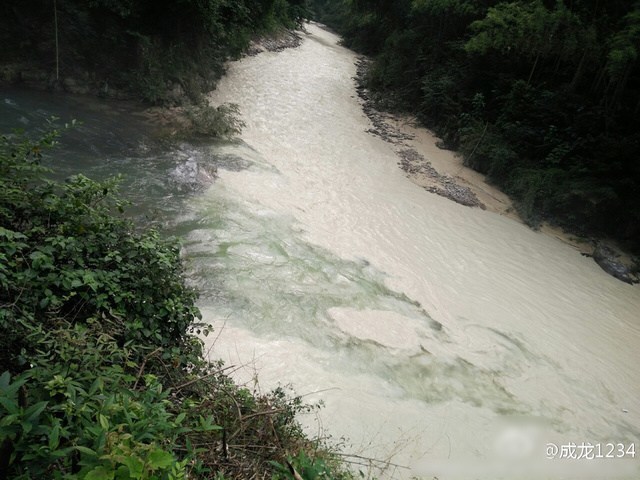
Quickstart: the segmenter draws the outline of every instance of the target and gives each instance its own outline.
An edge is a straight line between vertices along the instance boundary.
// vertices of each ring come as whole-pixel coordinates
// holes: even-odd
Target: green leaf
[[[59,446],[59,440],[60,426],[61,425],[57,424],[52,428],[48,441],[49,449],[53,451],[54,450]]]
[[[78,451],[87,455],[89,455],[95,457],[97,456],[97,452],[87,447],[81,446],[76,446],[72,448],[74,448]]]
[[[14,423],[19,423],[19,415],[17,414],[11,414],[0,418],[0,427],[4,427],[10,425]]]
[[[39,305],[41,309],[45,309],[49,304],[50,303],[50,299],[48,297],[44,297],[44,298],[40,300]]]
[[[101,377],[97,377],[92,384],[88,392],[88,396],[92,396],[97,393],[95,392],[102,391],[104,388],[104,383],[102,378]]]
[[[118,480],[130,480],[131,476],[130,478],[129,470],[126,466],[122,465],[116,470],[115,474],[115,478]]]
[[[4,371],[0,377],[0,392],[1,392],[7,389],[10,383],[11,377],[9,371]]]
[[[100,426],[105,430],[109,430],[109,422],[107,417],[101,414],[98,414],[98,418]]]
[[[11,396],[16,394],[20,387],[26,383],[28,379],[27,375],[21,373],[20,378],[16,379],[10,384],[4,387],[0,384],[0,394],[4,394],[6,396]],[[9,372],[4,372],[7,373]]]
[[[48,403],[47,401],[42,401],[33,405],[26,410],[24,414],[27,421],[32,423],[36,421],[39,416],[46,407]]]
[[[115,471],[106,469],[104,466],[97,466],[92,470],[88,472],[84,478],[84,480],[113,480],[115,475]]]
[[[62,458],[67,456],[72,452],[73,448],[69,447],[70,448],[66,448],[59,450],[52,451],[50,454],[52,458],[56,459],[58,458]]]
[[[17,402],[17,401],[10,399],[2,397],[0,397],[0,406],[4,407],[5,410],[10,414],[17,414],[19,411],[19,406]]]
[[[23,422],[20,424],[22,429],[22,434],[25,436],[27,436],[32,429],[33,425],[32,423],[27,422]]]
[[[149,454],[148,461],[150,466],[153,471],[159,468],[166,468],[172,465],[175,460],[173,456],[168,452],[164,451],[160,449],[157,449]]]
[[[180,415],[179,413],[175,419],[175,424],[177,424],[177,425],[182,423],[186,416],[186,414],[185,412],[181,412]]]
[[[128,467],[129,471],[130,477],[134,479],[138,479],[142,477],[143,472],[144,464],[138,457],[134,456],[129,456],[121,462]]]
[[[199,424],[198,426],[200,430],[204,432],[209,431],[222,430],[222,427],[213,423],[214,421],[213,417],[210,415],[205,418],[201,416],[199,418]]]

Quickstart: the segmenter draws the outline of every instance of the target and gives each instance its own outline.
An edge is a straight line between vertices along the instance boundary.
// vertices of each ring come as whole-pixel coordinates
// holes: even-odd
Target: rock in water
[[[622,281],[630,284],[637,283],[637,280],[628,267],[616,259],[617,256],[613,250],[607,246],[598,244],[595,249],[593,254],[593,258],[600,267],[609,274]]]
[[[170,174],[174,181],[184,189],[191,191],[197,191],[211,184],[215,180],[215,175],[206,170],[203,166],[198,163],[195,158],[189,157],[186,162],[178,165]]]

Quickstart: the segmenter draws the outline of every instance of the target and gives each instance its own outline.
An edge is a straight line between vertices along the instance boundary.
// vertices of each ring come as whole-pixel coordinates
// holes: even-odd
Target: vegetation
[[[209,328],[197,321],[196,292],[185,284],[177,243],[151,230],[138,230],[121,214],[125,206],[117,197],[117,179],[99,183],[78,175],[61,184],[46,180],[47,170],[40,164],[44,149],[56,143],[56,131],[35,142],[18,133],[0,138],[0,479],[154,479],[293,478],[294,473],[306,478],[346,478],[331,455],[303,435],[294,415],[307,409],[298,398],[289,398],[282,389],[261,396],[231,382],[223,364],[204,362],[199,334]]]
[[[640,2],[583,0],[315,0],[311,2],[317,18],[342,33],[346,45],[375,58],[366,80],[369,87],[394,108],[410,111],[442,137],[448,147],[460,149],[467,165],[485,174],[515,199],[521,214],[532,226],[545,219],[579,234],[613,237],[638,253],[640,243]]]
[[[239,134],[244,126],[244,122],[239,119],[239,108],[237,104],[222,104],[216,107],[210,105],[206,103],[199,104],[187,107],[185,113],[190,124],[185,128],[185,132],[191,137],[225,138],[229,139]]]
[[[254,35],[268,33],[281,28],[296,27],[308,13],[304,0],[183,0],[179,1],[157,0],[16,0],[3,2],[0,7],[0,42],[4,47],[0,52],[0,65],[18,64],[18,70],[23,69],[22,77],[28,77],[29,68],[36,68],[54,86],[66,82],[86,84],[106,95],[115,91],[130,92],[152,104],[167,104],[180,102],[185,95],[196,104],[201,94],[212,89],[221,73],[226,59],[240,54]]]

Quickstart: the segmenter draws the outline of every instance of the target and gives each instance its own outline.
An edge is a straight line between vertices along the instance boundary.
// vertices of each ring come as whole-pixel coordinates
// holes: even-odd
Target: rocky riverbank
[[[433,133],[420,126],[418,121],[413,117],[384,111],[384,99],[374,98],[366,87],[365,81],[369,60],[361,56],[356,63],[356,89],[362,104],[363,111],[373,125],[367,131],[393,145],[399,159],[398,164],[410,180],[428,191],[465,206],[476,207],[506,216],[521,223],[525,223],[518,214],[510,198],[496,187],[487,183],[485,176],[465,166],[461,157],[454,152],[441,148],[442,144]],[[594,259],[603,270],[618,279],[627,283],[638,283],[638,260],[629,255],[614,242],[602,239],[580,238],[567,233],[560,228],[544,222],[539,228],[541,232],[570,245],[583,255]]]
[[[415,140],[416,136],[399,128],[397,124],[398,116],[382,111],[377,101],[373,99],[365,85],[365,77],[369,62],[364,58],[360,58],[356,64],[357,72],[355,79],[357,83],[356,89],[362,102],[364,112],[370,120],[373,126],[367,131],[394,145],[399,160],[398,164],[410,179],[432,193],[442,196],[462,205],[487,209],[469,186],[462,185],[456,177],[438,172],[426,157],[406,142]]]

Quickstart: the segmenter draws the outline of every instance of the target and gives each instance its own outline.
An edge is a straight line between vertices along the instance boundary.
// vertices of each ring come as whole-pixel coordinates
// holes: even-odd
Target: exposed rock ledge
[[[362,57],[357,64],[356,89],[363,103],[363,110],[374,126],[366,131],[373,134],[398,147],[395,151],[400,158],[398,165],[406,172],[409,177],[420,177],[421,184],[426,190],[451,200],[464,206],[486,208],[476,195],[469,187],[461,185],[455,178],[449,175],[439,173],[425,157],[414,149],[410,147],[404,142],[415,138],[411,135],[403,132],[392,125],[393,115],[382,112],[376,107],[376,102],[372,100],[363,82],[369,62]]]
[[[634,266],[632,260],[624,257],[621,252],[617,252],[609,246],[601,243],[597,243],[592,254],[583,253],[584,256],[592,257],[597,264],[606,272],[618,279],[629,284],[640,283],[636,272],[634,272]]]

